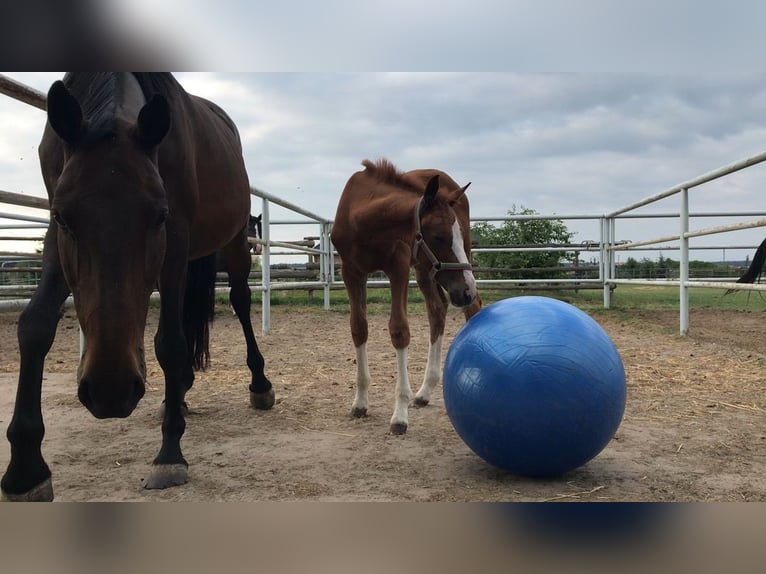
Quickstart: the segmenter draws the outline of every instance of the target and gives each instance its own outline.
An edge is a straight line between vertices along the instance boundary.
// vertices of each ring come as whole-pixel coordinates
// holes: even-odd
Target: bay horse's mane
[[[366,169],[366,173],[378,181],[384,183],[404,188],[422,195],[425,187],[417,181],[408,177],[405,173],[401,172],[387,159],[382,158],[374,162],[367,159],[363,160],[362,164]]]

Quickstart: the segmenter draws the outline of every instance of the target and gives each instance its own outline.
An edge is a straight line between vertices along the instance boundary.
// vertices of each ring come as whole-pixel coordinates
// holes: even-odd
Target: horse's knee
[[[393,345],[396,349],[403,349],[408,347],[410,342],[410,332],[408,328],[398,328],[396,329],[390,329],[390,333],[391,341]]]
[[[53,343],[55,336],[56,327],[60,317],[60,313],[52,317],[37,312],[29,306],[20,314],[18,322],[17,335],[20,350],[33,349],[41,351],[45,354],[49,351]]]
[[[358,347],[366,343],[368,339],[368,324],[366,320],[354,320],[352,317],[351,324],[351,333],[353,342],[355,347]]]

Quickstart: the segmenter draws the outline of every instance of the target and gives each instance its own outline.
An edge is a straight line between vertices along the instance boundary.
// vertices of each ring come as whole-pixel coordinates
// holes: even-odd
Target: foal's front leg
[[[412,394],[408,374],[408,349],[410,341],[410,333],[407,315],[407,308],[409,273],[409,266],[404,271],[388,275],[391,287],[391,313],[389,323],[389,331],[392,343],[396,351],[397,369],[397,377],[394,412],[390,422],[390,433],[396,435],[402,435],[406,433],[408,426],[408,409]]]
[[[430,330],[429,346],[427,364],[422,385],[415,396],[414,403],[418,408],[429,404],[434,389],[441,379],[441,364],[443,335],[445,326],[448,304],[445,294],[435,281],[431,279],[429,273],[418,270],[416,274],[419,287],[424,296],[426,304]]]

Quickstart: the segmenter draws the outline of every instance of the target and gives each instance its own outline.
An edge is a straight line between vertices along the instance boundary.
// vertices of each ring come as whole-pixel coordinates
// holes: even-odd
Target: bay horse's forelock
[[[446,288],[454,304],[467,307],[466,318],[480,306],[470,263],[470,233],[468,207],[465,191],[446,174],[436,170],[420,170],[404,173],[398,172],[388,160],[366,161],[362,162],[366,169],[353,175],[347,183],[339,202],[331,237],[342,260],[342,272],[349,298],[351,332],[357,359],[357,389],[351,412],[356,418],[367,414],[370,377],[367,354],[366,282],[369,273],[380,269],[388,276],[391,287],[391,310],[389,333],[397,355],[397,383],[394,412],[390,425],[392,434],[403,434],[408,428],[408,408],[411,392],[407,370],[407,359],[410,334],[406,311],[410,268],[414,267],[418,285],[425,298],[430,328],[428,362],[422,386],[415,396],[415,405],[427,405],[434,388],[440,379],[441,346],[447,309]]]

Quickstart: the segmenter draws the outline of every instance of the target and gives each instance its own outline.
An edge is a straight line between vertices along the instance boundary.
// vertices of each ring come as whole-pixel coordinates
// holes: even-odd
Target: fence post
[[[263,243],[261,256],[262,260],[262,332],[265,336],[270,330],[270,299],[271,295],[270,258],[270,230],[269,207],[269,202],[266,198],[262,198],[262,223]]]
[[[334,272],[332,264],[332,244],[330,240],[330,227],[328,222],[321,222],[320,245],[320,266],[321,276],[323,284],[324,296],[324,310],[330,310],[330,299],[331,285],[333,280]]]
[[[610,225],[610,218],[601,218],[600,235],[600,268],[599,272],[603,287],[603,305],[605,309],[611,309],[611,287],[608,280],[612,277],[611,268],[611,260],[614,256],[614,252],[608,248],[611,244]]]
[[[689,211],[688,188],[682,188],[681,193],[680,224],[680,261],[679,265],[680,303],[680,335],[685,337],[688,333],[689,327],[689,289],[688,285],[689,275],[689,239],[688,235],[689,229]]]

